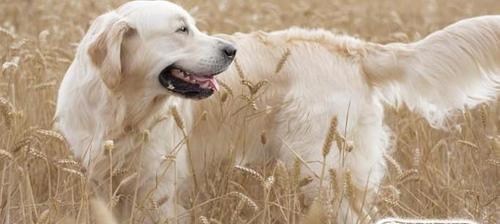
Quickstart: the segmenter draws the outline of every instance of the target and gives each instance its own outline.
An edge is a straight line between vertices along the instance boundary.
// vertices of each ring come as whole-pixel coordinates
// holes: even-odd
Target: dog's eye
[[[187,33],[185,34],[189,33],[189,29],[185,26],[182,26],[176,30],[176,32],[181,33]]]

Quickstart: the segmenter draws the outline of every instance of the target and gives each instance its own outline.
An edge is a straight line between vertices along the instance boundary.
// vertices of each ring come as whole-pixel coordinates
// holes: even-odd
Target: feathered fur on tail
[[[488,100],[494,99],[497,94],[497,90],[500,84],[500,16],[483,16],[460,21],[441,30],[433,33],[424,39],[414,43],[406,44],[399,43],[384,45],[371,44],[362,62],[363,69],[370,84],[392,105],[404,102],[411,109],[420,113],[434,125],[440,127],[445,117],[453,110],[462,109],[466,106],[471,107]]]

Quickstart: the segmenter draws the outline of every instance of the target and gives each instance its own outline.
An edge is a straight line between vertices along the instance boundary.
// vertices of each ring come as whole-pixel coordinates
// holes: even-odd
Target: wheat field
[[[77,44],[95,17],[125,2],[121,0],[89,0],[71,1],[49,0],[0,0],[0,219],[0,223],[112,223],[108,208],[114,204],[91,203],[94,194],[86,178],[84,169],[72,157],[62,136],[51,130],[58,86],[73,57]],[[404,109],[388,110],[386,121],[394,131],[394,145],[388,158],[388,173],[374,202],[377,208],[374,217],[451,218],[464,218],[492,224],[500,222],[500,103],[491,102],[455,115],[449,122],[450,130],[438,130],[431,128],[423,118]],[[261,30],[268,31],[297,26],[312,28],[319,27],[339,33],[346,33],[371,41],[382,43],[394,41],[408,42],[418,40],[435,30],[460,19],[474,16],[500,13],[500,2],[496,0],[329,0],[186,0],[175,1],[190,11],[197,20],[199,28],[209,33],[229,33]],[[317,218],[316,206],[308,207],[302,203],[301,188],[309,183],[309,179],[298,179],[296,170],[279,167],[279,161],[269,169],[262,167],[235,167],[224,163],[206,172],[209,180],[195,195],[204,195],[203,200],[190,201],[191,220],[196,223],[298,223]],[[139,207],[131,222],[140,224],[146,214]]]

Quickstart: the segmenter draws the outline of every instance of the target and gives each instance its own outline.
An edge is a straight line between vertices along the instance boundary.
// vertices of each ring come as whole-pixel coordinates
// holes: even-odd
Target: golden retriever
[[[384,45],[366,42],[347,35],[338,35],[322,30],[308,30],[296,28],[268,33],[260,32],[223,36],[237,45],[238,54],[232,66],[220,76],[220,80],[227,86],[228,98],[221,101],[214,98],[198,102],[194,106],[195,117],[207,110],[208,114],[207,121],[196,126],[192,131],[190,144],[195,156],[201,155],[208,161],[217,161],[236,150],[239,164],[265,163],[273,159],[282,160],[290,169],[297,160],[303,164],[302,173],[315,179],[315,184],[310,184],[305,193],[311,198],[317,196],[326,197],[318,193],[330,182],[327,170],[334,169],[338,183],[350,182],[357,197],[340,199],[338,223],[372,223],[370,213],[376,209],[370,203],[385,173],[386,168],[384,156],[391,148],[391,131],[384,123],[384,105],[395,106],[406,104],[410,109],[420,113],[435,127],[447,128],[445,118],[454,111],[473,106],[495,98],[500,82],[500,16],[485,16],[460,21],[413,43],[393,43]],[[261,133],[265,134],[266,144],[261,144]],[[200,160],[194,165],[205,164]]]
[[[67,139],[73,152],[87,168],[88,176],[111,195],[116,194],[120,178],[116,173],[126,173],[125,178],[136,177],[138,199],[136,204],[151,204],[145,198],[152,198],[163,207],[167,217],[173,217],[176,210],[174,188],[176,174],[179,180],[189,172],[185,160],[185,148],[176,148],[178,139],[182,139],[182,130],[178,130],[172,122],[167,121],[160,124],[149,135],[149,140],[143,139],[147,134],[144,130],[150,130],[155,125],[162,108],[166,105],[173,105],[179,100],[176,96],[193,99],[203,99],[213,94],[219,87],[214,77],[228,68],[234,58],[236,50],[231,44],[221,39],[204,34],[197,29],[191,16],[179,6],[165,1],[132,1],[97,18],[81,41],[74,60],[64,77],[58,95],[56,114],[56,128],[60,130]],[[124,185],[119,191],[134,193],[136,188],[128,189]],[[111,182],[112,190],[107,189],[109,179],[118,181]],[[164,161],[175,157],[180,158],[175,161]],[[174,165],[177,171],[166,169]],[[105,156],[112,155],[112,161]]]
[[[384,124],[384,105],[396,106],[403,103],[421,114],[437,127],[444,127],[444,118],[454,110],[470,107],[495,97],[500,66],[500,16],[488,16],[464,20],[432,34],[423,40],[408,44],[398,43],[384,45],[366,42],[346,35],[338,35],[322,30],[291,29],[269,33],[258,32],[248,34],[220,35],[235,44],[236,48],[226,41],[205,35],[197,30],[191,17],[178,6],[164,1],[134,1],[98,18],[82,40],[74,61],[61,84],[56,115],[57,127],[67,138],[73,151],[87,168],[91,179],[105,186],[111,179],[120,191],[132,193],[138,185],[135,204],[145,205],[151,201],[163,209],[151,220],[158,221],[160,217],[173,217],[179,214],[177,191],[182,182],[196,181],[196,175],[205,171],[206,165],[223,159],[232,152],[238,164],[265,163],[271,160],[281,160],[291,167],[297,160],[303,165],[302,172],[316,181],[305,190],[309,197],[315,197],[330,177],[325,170],[335,170],[338,183],[349,181],[357,192],[367,197],[364,203],[361,197],[341,199],[338,223],[370,222],[370,201],[385,173],[384,155],[390,147],[390,131]],[[220,95],[199,101],[187,100],[182,98],[203,99],[220,89],[213,75],[223,72],[229,66],[229,70],[217,76],[223,87]],[[127,180],[137,177],[132,187],[120,186],[118,175]],[[129,215],[128,206],[123,206],[122,217]],[[237,48],[238,52],[235,63],[230,66]]]

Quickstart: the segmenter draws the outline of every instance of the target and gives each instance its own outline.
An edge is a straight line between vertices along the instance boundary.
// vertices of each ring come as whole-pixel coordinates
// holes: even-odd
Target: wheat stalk
[[[14,158],[14,156],[9,152],[3,149],[0,149],[0,156],[6,157],[10,160],[13,160]]]
[[[329,128],[325,139],[324,142],[322,150],[322,154],[323,158],[327,158],[326,157],[330,152],[331,147],[336,135],[337,135],[337,130],[336,132],[337,124],[338,122],[337,117],[333,117],[331,120]]]
[[[32,89],[37,90],[43,90],[51,88],[56,86],[57,85],[57,81],[55,80],[51,80],[53,81],[49,81],[47,82],[41,83],[31,86]]]
[[[233,60],[233,62],[236,68],[238,74],[241,80],[246,80],[245,77],[245,75],[237,58]]]
[[[108,168],[109,176],[109,200],[112,201],[113,201],[113,157],[112,155],[114,147],[114,141],[112,140],[106,140],[104,143],[104,150],[108,157],[109,169]]]
[[[184,121],[180,115],[177,109],[178,108],[174,106],[170,108],[171,113],[174,118],[175,122],[177,126],[181,131],[185,141],[185,145],[187,149],[188,154],[188,158],[192,177],[194,182],[195,189],[198,189],[198,183],[195,170],[194,169],[193,155],[192,152],[189,142],[189,138],[188,134],[186,130]]]
[[[60,160],[56,160],[55,163],[59,165],[65,165],[77,166],[81,165],[77,162],[73,160],[67,159],[58,159]]]
[[[485,161],[489,162],[488,163],[494,166],[500,167],[500,160],[490,159],[489,159]]]
[[[254,33],[258,40],[263,44],[269,47],[272,47],[273,46],[272,42],[268,39],[268,34],[266,32],[260,31],[258,31]]]
[[[55,140],[59,142],[64,144],[66,142],[64,137],[63,136],[63,135],[56,131],[50,130],[37,129],[36,132],[37,133],[45,137],[47,137]]]
[[[138,177],[138,174],[136,173],[134,173],[122,179],[114,191],[112,197],[115,198],[118,194],[121,188],[129,183],[137,177]]]
[[[399,175],[397,176],[396,180],[401,184],[405,182],[411,178],[417,176],[418,174],[418,170],[416,169],[409,169],[404,171]]]
[[[289,174],[285,165],[282,161],[278,160],[277,162],[276,160],[276,170],[274,174],[275,177],[276,175],[276,181],[278,185],[284,187],[285,191],[289,189],[288,185],[289,187],[290,181]]]
[[[130,170],[126,168],[116,168],[113,170],[112,177],[116,177],[127,173]]]
[[[2,114],[6,123],[7,128],[11,128],[13,120],[13,115],[14,117],[15,111],[13,105],[6,99],[2,97],[0,97],[0,111]]]
[[[284,66],[291,54],[291,50],[288,48],[286,48],[285,52],[283,54],[280,58],[277,65],[275,70],[275,74],[277,74],[282,70]]]
[[[48,158],[45,153],[42,152],[33,147],[29,146],[27,147],[26,148],[26,149],[28,153],[36,158],[47,161],[48,159]]]
[[[233,211],[230,219],[230,223],[238,223],[238,217],[241,211],[244,207],[245,203],[246,204],[245,200],[242,199],[241,198],[236,207]]]
[[[171,107],[170,110],[176,124],[179,129],[184,130],[185,130],[184,122],[178,111],[176,107]]]
[[[347,170],[344,175],[345,175],[344,180],[344,189],[346,193],[347,198],[352,201],[354,201],[356,196],[355,193],[354,186],[352,182],[352,175],[350,171],[351,170]]]
[[[199,219],[202,224],[210,224],[210,221],[204,216],[200,216]]]
[[[292,179],[294,183],[299,183],[300,175],[301,177],[301,162],[299,158],[296,158],[293,165]]]
[[[382,198],[382,202],[383,202],[389,206],[391,208],[399,207],[397,206],[399,205],[398,201],[390,198]]]
[[[322,153],[323,160],[322,165],[320,179],[320,190],[323,186],[323,181],[327,164],[326,165],[327,157],[328,153],[329,155],[334,140],[336,135],[338,135],[336,130],[338,121],[336,117],[335,116],[331,119],[329,128],[325,139],[323,144]]]
[[[487,126],[488,110],[488,106],[486,104],[482,104],[484,105],[481,105],[479,112],[481,120],[481,121],[482,126],[485,130]]]
[[[415,147],[415,150],[413,158],[413,166],[415,167],[419,167],[419,166],[421,162],[421,150],[418,146],[416,149]]]
[[[309,176],[302,178],[298,183],[297,185],[299,189],[300,188],[310,184],[314,180],[313,177]]]
[[[104,148],[106,153],[111,154],[115,146],[114,145],[114,141],[112,140],[106,140],[104,143]]]
[[[388,154],[384,154],[384,158],[390,163],[397,172],[398,175],[402,175],[403,173],[402,169],[398,162],[393,158],[389,155]]]
[[[337,147],[337,148],[339,151],[340,153],[343,149],[343,146],[345,141],[344,137],[339,133],[338,132],[335,136],[335,140]]]
[[[221,86],[226,90],[229,95],[234,96],[233,91],[226,83],[221,80],[217,80],[220,86]]]
[[[259,91],[259,90],[263,89],[261,88],[265,86],[270,83],[269,82],[268,80],[262,80],[258,82],[253,86],[253,88],[251,90],[251,94],[254,95],[256,95]]]
[[[39,216],[38,215],[37,222],[35,223],[40,224],[45,224],[49,223],[49,209],[44,210]]]
[[[233,167],[235,168],[235,169],[240,171],[245,174],[247,174],[251,177],[258,181],[260,184],[264,185],[265,181],[265,179],[261,174],[254,170],[250,168],[245,167],[237,165]]]
[[[330,186],[332,190],[332,199],[333,197],[332,204],[334,199],[335,201],[340,195],[340,190],[337,178],[337,174],[335,170],[333,169],[329,169],[330,181]]]
[[[15,38],[16,40],[16,34],[2,27],[0,27],[0,33],[5,35],[14,40]]]
[[[244,202],[244,203],[255,211],[258,211],[259,207],[258,206],[252,199],[245,195],[239,192],[234,191],[227,194],[230,196],[236,197],[237,198]]]
[[[264,188],[267,190],[271,189],[271,188],[273,185],[275,181],[275,180],[274,176],[270,176],[267,178],[266,179],[263,184]]]
[[[220,97],[220,102],[223,103],[227,101],[228,97],[228,93],[227,92],[223,92]]]
[[[479,150],[479,147],[475,144],[471,142],[464,140],[458,140],[457,143],[467,146],[470,148],[474,149],[475,150]]]
[[[357,193],[357,189],[353,182],[352,181],[352,175],[350,170],[347,170],[344,175],[344,190],[346,194],[345,194],[347,198],[351,208],[357,213],[357,215],[361,217],[362,213],[360,206],[358,206],[358,200],[359,195]]]
[[[110,208],[114,208],[119,203],[123,196],[121,195],[117,195],[113,196],[109,206]]]
[[[60,169],[71,174],[73,174],[83,178],[84,176],[85,175],[81,172],[73,169],[66,168],[62,168]]]

